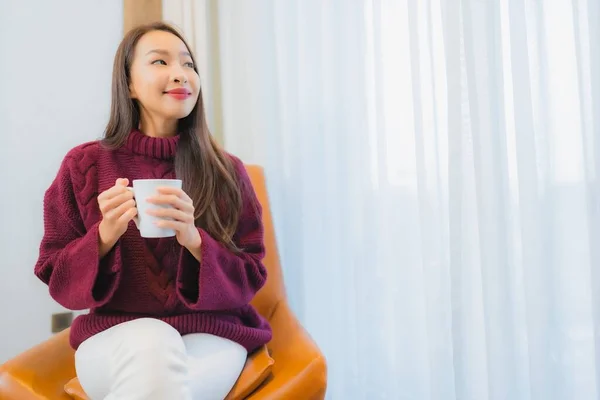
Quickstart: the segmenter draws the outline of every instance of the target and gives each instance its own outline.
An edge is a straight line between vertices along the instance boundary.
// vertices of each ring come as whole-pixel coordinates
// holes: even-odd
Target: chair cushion
[[[89,400],[89,399],[81,386],[77,377],[75,377],[65,384],[64,389],[66,393],[76,400]]]
[[[239,400],[244,399],[249,396],[252,392],[266,380],[271,373],[272,368],[275,361],[270,355],[266,345],[265,345],[255,351],[249,356],[239,377],[226,398],[226,400]]]
[[[239,377],[225,400],[241,400],[248,396],[268,377],[271,372],[274,361],[271,357],[265,344],[249,356]],[[75,400],[89,400],[80,384],[76,376],[64,385],[64,391]]]

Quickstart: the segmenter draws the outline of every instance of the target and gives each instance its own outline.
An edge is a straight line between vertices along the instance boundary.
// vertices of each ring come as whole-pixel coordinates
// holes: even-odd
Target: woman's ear
[[[129,91],[129,95],[131,99],[136,99],[137,97],[137,96],[133,87],[131,83],[128,86]]]

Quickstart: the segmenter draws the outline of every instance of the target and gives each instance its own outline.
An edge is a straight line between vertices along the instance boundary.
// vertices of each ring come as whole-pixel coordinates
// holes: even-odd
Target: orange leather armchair
[[[257,294],[252,303],[262,315],[268,319],[273,329],[273,339],[267,346],[250,355],[241,376],[229,395],[227,400],[248,399],[254,400],[279,399],[296,399],[307,400],[324,398],[326,389],[326,363],[324,357],[314,342],[301,326],[291,311],[287,303],[263,171],[259,166],[246,166],[263,209],[263,220],[265,231],[266,256],[264,262],[269,274],[265,287]],[[55,399],[68,400],[86,398],[75,378],[74,353],[68,342],[68,329],[20,355],[0,367],[0,400],[26,400]],[[65,392],[65,385],[72,389]]]

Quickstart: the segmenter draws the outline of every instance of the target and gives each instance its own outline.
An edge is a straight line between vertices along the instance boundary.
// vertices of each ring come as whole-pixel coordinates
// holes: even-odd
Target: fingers
[[[119,194],[123,192],[129,183],[129,180],[126,178],[120,178],[116,180],[116,181],[114,186],[107,190],[101,193],[98,197],[98,201],[108,200]]]
[[[112,211],[117,208],[129,202],[133,202],[133,205],[135,205],[135,201],[133,199],[133,193],[121,186],[121,192],[113,197],[108,199],[99,200],[100,209],[103,215],[108,215]]]
[[[118,220],[123,214],[131,209],[135,209],[135,202],[133,199],[129,199],[109,211],[105,214],[105,218],[111,220]]]
[[[193,201],[182,189],[171,187],[161,187],[157,188],[157,190],[160,194],[173,195],[177,196],[185,202],[189,203],[193,203]]]
[[[162,205],[170,205],[175,208],[189,213],[193,213],[194,209],[193,204],[185,201],[179,197],[173,194],[163,194],[151,197],[147,201],[153,204]]]
[[[121,194],[122,193],[127,190],[122,186],[118,185],[116,185],[101,193],[98,197],[98,201],[100,202],[102,201],[111,199],[117,195]]]
[[[137,216],[138,211],[136,207],[131,207],[133,208],[130,208],[126,211],[118,218],[118,222],[121,223],[127,223]]]
[[[146,211],[149,215],[152,215],[161,218],[171,218],[174,220],[188,224],[194,224],[194,219],[193,215],[177,209],[171,208],[166,209],[164,208],[159,209],[150,209]]]
[[[171,229],[172,229],[178,232],[185,232],[185,231],[189,226],[189,224],[182,222],[178,221],[164,220],[160,220],[155,222],[155,225],[160,228]]]
[[[126,178],[118,178],[116,181],[115,186],[119,185],[120,186],[125,186],[125,187],[129,185],[129,180]]]

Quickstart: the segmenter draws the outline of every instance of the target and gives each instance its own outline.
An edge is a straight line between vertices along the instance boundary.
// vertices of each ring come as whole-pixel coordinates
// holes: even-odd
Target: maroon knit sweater
[[[152,317],[166,322],[183,334],[203,332],[225,337],[241,344],[250,352],[271,339],[271,328],[249,303],[265,282],[267,273],[262,263],[264,252],[261,209],[242,162],[231,155],[242,191],[243,207],[234,240],[243,252],[235,255],[202,229],[198,228],[202,239],[200,263],[173,238],[143,239],[132,221],[125,233],[107,255],[100,260],[98,228],[101,218],[96,196],[115,184],[115,179],[176,178],[173,162],[179,138],[151,138],[134,129],[123,147],[116,150],[105,149],[97,142],[86,143],[71,150],[66,156],[54,181],[46,192],[44,200],[44,234],[40,247],[39,259],[35,267],[35,275],[48,285],[51,296],[64,307],[74,310],[90,309],[90,313],[76,318],[71,328],[70,344],[75,350],[86,339],[117,324],[142,317]]]

